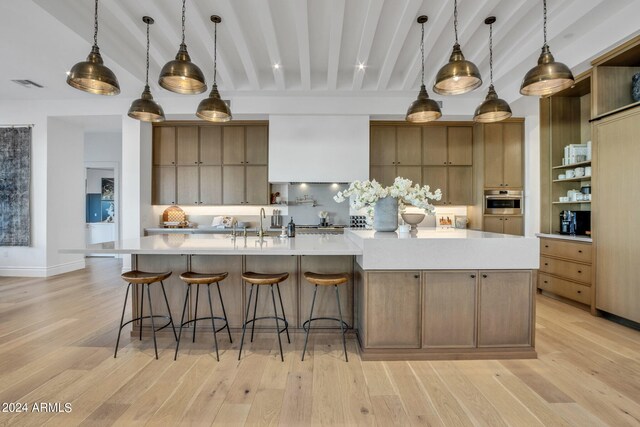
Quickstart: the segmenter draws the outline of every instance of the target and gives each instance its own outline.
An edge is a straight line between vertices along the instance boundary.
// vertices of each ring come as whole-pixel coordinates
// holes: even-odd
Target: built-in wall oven
[[[523,215],[523,192],[520,190],[485,190],[484,201],[484,214],[507,215]]]

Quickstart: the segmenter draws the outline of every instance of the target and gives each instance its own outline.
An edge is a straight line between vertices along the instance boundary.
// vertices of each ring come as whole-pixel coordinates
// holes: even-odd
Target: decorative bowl
[[[415,230],[417,229],[417,225],[423,221],[425,217],[425,214],[421,213],[402,213],[401,216],[402,218],[405,222],[406,223],[411,225],[411,230]]]

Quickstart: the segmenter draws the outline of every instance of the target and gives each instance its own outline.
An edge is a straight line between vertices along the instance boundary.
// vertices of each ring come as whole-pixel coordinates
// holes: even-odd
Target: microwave
[[[523,192],[520,190],[485,190],[484,197],[484,204],[483,213],[491,215],[523,215]]]

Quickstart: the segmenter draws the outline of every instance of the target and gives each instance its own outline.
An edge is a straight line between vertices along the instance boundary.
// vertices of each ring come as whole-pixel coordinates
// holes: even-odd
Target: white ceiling
[[[213,25],[209,19],[212,14],[219,14],[224,21],[218,26],[218,54],[219,88],[225,97],[252,94],[375,94],[381,96],[415,93],[419,87],[420,67],[419,45],[420,27],[416,22],[417,15],[426,14],[430,18],[425,27],[426,81],[429,92],[437,69],[447,61],[453,42],[453,0],[187,0],[186,42],[193,61],[200,66],[209,79],[213,73]],[[93,0],[0,0],[0,56],[4,58],[0,76],[0,99],[77,99],[94,97],[65,85],[65,72],[89,53],[93,35]],[[465,56],[479,66],[485,82],[481,90],[483,97],[488,85],[488,28],[483,22],[487,16],[494,15],[494,78],[499,95],[509,100],[517,99],[521,77],[535,63],[542,44],[542,0],[459,0],[459,38]],[[141,91],[144,79],[145,30],[142,15],[152,16],[156,22],[151,28],[151,63],[150,78],[154,95],[175,96],[159,88],[156,82],[161,66],[175,56],[180,42],[181,0],[101,0],[98,43],[106,63],[118,76],[124,97],[136,98]],[[639,0],[549,0],[549,44],[557,59],[579,69],[597,53],[583,44],[601,34],[620,39],[638,32]],[[44,85],[45,89],[27,89],[12,83],[10,79],[30,79]],[[364,70],[357,69],[360,62],[366,66]],[[276,62],[282,67],[278,70],[272,68]]]

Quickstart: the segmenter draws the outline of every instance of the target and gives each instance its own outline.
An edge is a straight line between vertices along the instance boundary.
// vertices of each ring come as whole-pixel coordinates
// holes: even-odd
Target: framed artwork
[[[110,201],[102,201],[101,204],[101,221],[104,222],[112,222],[114,221],[115,209],[114,202]]]
[[[455,215],[455,228],[460,229],[466,229],[468,221],[467,216],[463,215]]]
[[[102,200],[113,200],[114,198],[114,178],[102,178],[101,185],[101,190]]]
[[[454,215],[451,213],[441,213],[436,215],[436,227],[442,229],[452,228],[454,225]]]

